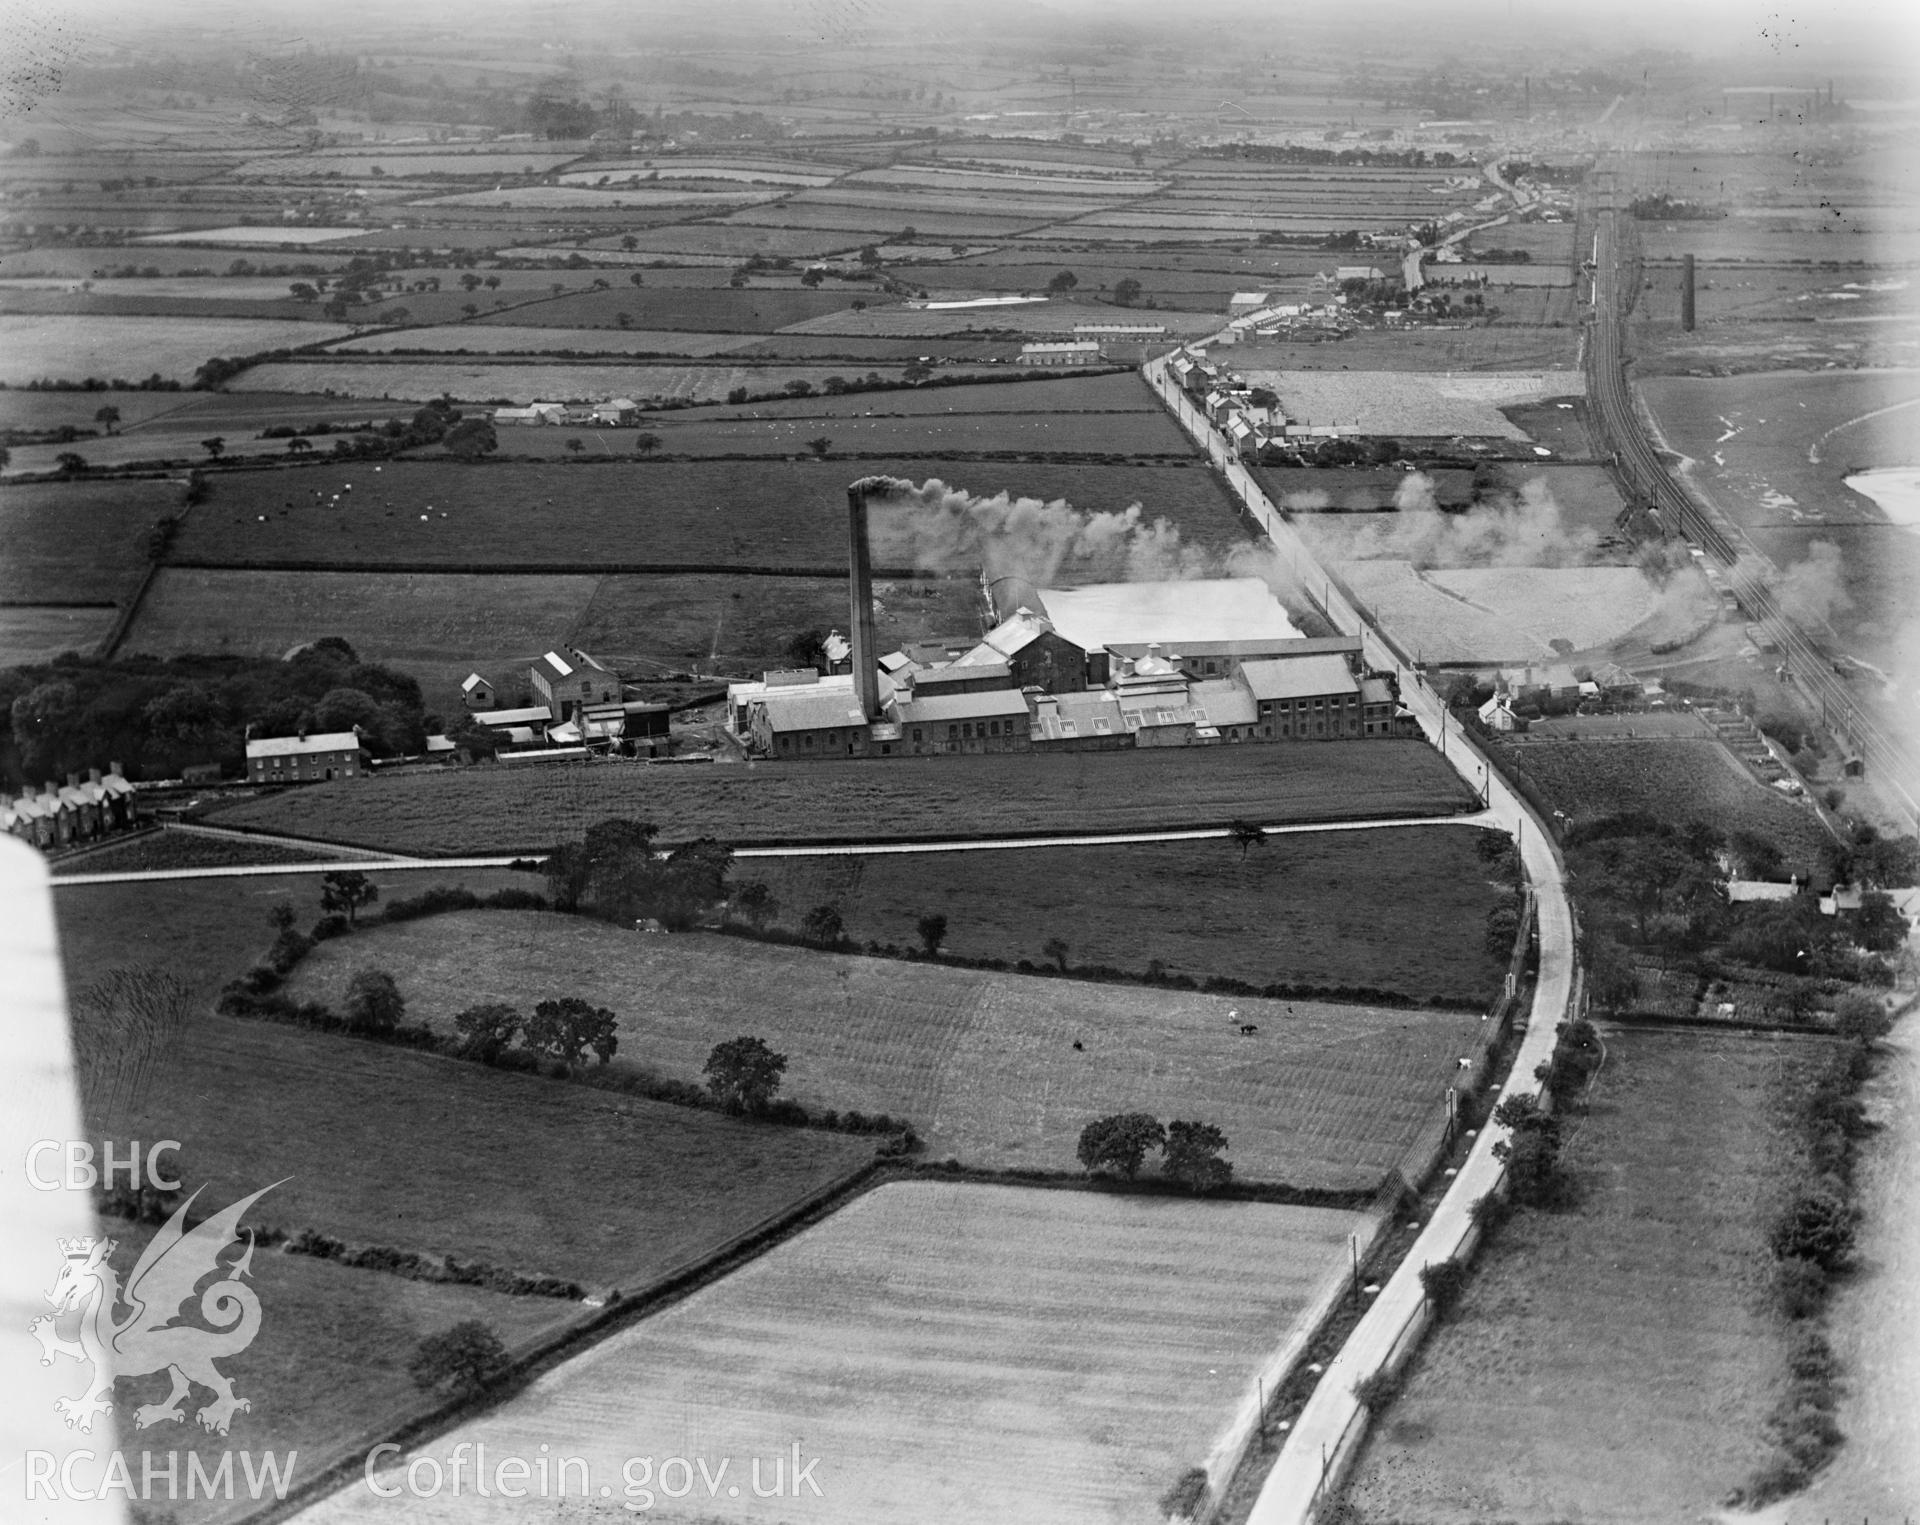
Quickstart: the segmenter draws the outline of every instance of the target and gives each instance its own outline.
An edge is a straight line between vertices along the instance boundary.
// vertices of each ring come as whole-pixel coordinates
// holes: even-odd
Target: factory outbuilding
[[[618,704],[623,698],[623,686],[619,675],[602,666],[584,652],[571,649],[567,657],[550,650],[531,665],[529,671],[531,684],[546,705],[550,718],[556,723],[573,721],[584,706]]]

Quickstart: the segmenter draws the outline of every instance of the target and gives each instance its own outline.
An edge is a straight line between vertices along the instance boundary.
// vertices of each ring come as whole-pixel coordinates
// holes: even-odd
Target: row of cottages
[[[84,780],[78,772],[70,773],[64,786],[49,780],[38,793],[26,792],[11,800],[0,800],[0,829],[47,851],[98,839],[103,836],[132,828],[138,821],[134,790],[116,761],[104,775],[98,768],[89,770]]]
[[[1048,341],[1023,344],[1017,360],[1018,364],[1030,367],[1064,367],[1094,365],[1102,362],[1103,358],[1099,341],[1094,339],[1077,339],[1069,341]]]
[[[1233,372],[1204,356],[1184,353],[1173,359],[1169,368],[1175,380],[1243,458],[1254,459],[1277,438],[1295,432],[1281,408],[1253,403],[1253,389]]]
[[[903,650],[882,659],[878,676],[880,715],[864,716],[852,675],[769,671],[761,681],[730,686],[729,711],[735,733],[751,755],[778,760],[1158,747],[1404,736],[1418,729],[1388,676],[1359,672],[1360,646],[1344,638],[1194,643],[1210,649],[1165,652],[1154,642],[1132,652],[1112,647],[1092,655],[1064,638],[1045,618],[1022,608],[970,650],[925,664]]]
[[[537,402],[521,407],[500,407],[493,412],[491,420],[495,426],[560,426],[629,427],[638,423],[641,411],[637,402],[627,398],[615,398],[587,405]]]

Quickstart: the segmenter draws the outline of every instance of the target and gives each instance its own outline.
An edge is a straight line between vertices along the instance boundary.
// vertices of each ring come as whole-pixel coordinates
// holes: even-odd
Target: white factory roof
[[[1103,584],[1063,590],[1043,590],[1039,596],[1056,632],[1082,649],[1093,653],[1109,646],[1155,642],[1170,650],[1184,650],[1184,643],[1298,637],[1300,633],[1264,581],[1256,578]]]
[[[1254,698],[1261,701],[1284,700],[1340,694],[1358,694],[1358,684],[1344,659],[1336,655],[1327,654],[1246,662],[1240,671]]]
[[[1027,714],[1027,706],[1023,695],[1017,690],[999,690],[987,692],[933,695],[898,704],[898,719],[902,724],[939,723]]]
[[[548,651],[540,660],[548,669],[551,674],[562,678],[571,677],[575,669],[555,651]]]
[[[360,737],[353,731],[315,734],[304,737],[282,737],[247,740],[246,755],[249,759],[264,757],[306,755],[359,749],[361,745]]]
[[[526,707],[501,709],[476,712],[474,718],[478,723],[491,727],[521,726],[533,723],[544,723],[551,718],[549,709],[543,705]]]
[[[859,727],[867,723],[850,685],[847,689],[797,689],[759,696],[757,703],[765,708],[769,728],[776,733],[806,731],[836,727]]]

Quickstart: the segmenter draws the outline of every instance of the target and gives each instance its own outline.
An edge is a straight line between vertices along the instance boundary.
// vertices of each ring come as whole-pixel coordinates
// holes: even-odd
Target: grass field
[[[0,486],[0,600],[9,603],[114,602],[124,597],[146,562],[145,539],[153,524],[164,515],[180,512],[181,486],[169,481],[106,482],[82,480]]]
[[[379,778],[310,786],[221,808],[209,823],[346,841],[378,849],[429,854],[542,851],[594,820],[617,816],[650,818],[673,841],[708,835],[732,842],[907,840],[962,835],[1128,830],[1223,823],[1239,816],[1267,823],[1453,813],[1471,807],[1471,798],[1453,771],[1424,742],[1371,740],[1303,745],[1031,756],[957,757],[894,765],[833,763],[692,768],[611,765],[533,773],[486,770]]]
[[[1422,660],[1444,663],[1542,663],[1617,641],[1663,610],[1662,594],[1638,568],[1615,566],[1536,567],[1526,566],[1421,571],[1411,560],[1388,558],[1339,561],[1335,568],[1390,635]],[[1408,554],[1424,539],[1387,516],[1371,516],[1358,534],[1383,537],[1368,548]],[[1711,615],[1712,602],[1700,589],[1695,620]],[[1329,521],[1334,539],[1349,540],[1347,521]]]
[[[582,292],[511,313],[509,321],[567,328],[612,327],[619,312],[628,312],[635,328],[650,329],[765,333],[850,307],[854,301],[875,301],[876,291],[858,286],[832,290],[761,286],[696,290],[649,287],[634,288],[623,281],[610,290]]]
[[[391,663],[443,692],[477,666],[489,671],[526,660],[564,637],[595,595],[602,579],[589,575],[383,573],[204,570],[164,569],[153,583],[121,649],[163,656],[215,652],[276,657],[324,635],[344,635],[366,660]]]
[[[898,1183],[873,1191],[766,1257],[539,1379],[524,1393],[425,1448],[438,1457],[460,1442],[483,1441],[490,1455],[584,1455],[596,1490],[606,1478],[618,1497],[627,1456],[732,1455],[739,1497],[718,1479],[714,1498],[695,1472],[690,1516],[652,1495],[675,1519],[825,1521],[846,1525],[971,1518],[1052,1525],[1161,1521],[1157,1498],[1210,1448],[1268,1352],[1282,1343],[1341,1263],[1357,1215],[1271,1205],[1180,1203],[966,1185]],[[749,1457],[761,1457],[763,1487],[771,1486],[772,1457],[799,1442],[821,1490],[773,1506],[751,1500]],[[358,1482],[300,1517],[313,1523],[383,1518],[383,1504]],[[410,1506],[421,1520],[520,1519],[514,1508],[468,1497]]]
[[[1582,393],[1584,379],[1576,372],[1415,378],[1390,371],[1320,372],[1243,370],[1249,384],[1270,386],[1277,392],[1288,415],[1314,423],[1357,423],[1365,434],[1524,438],[1498,410],[1500,405]]]
[[[112,608],[11,605],[0,607],[0,666],[45,662],[68,651],[91,652],[108,633],[116,614]]]
[[[1244,856],[1228,841],[878,857],[824,857],[748,860],[737,865],[734,879],[765,881],[782,906],[781,922],[793,928],[814,905],[834,904],[854,940],[919,948],[917,921],[928,913],[946,916],[948,954],[1049,963],[1042,946],[1055,935],[1070,943],[1070,963],[1140,970],[1153,957],[1174,973],[1201,979],[1218,974],[1261,986],[1279,981],[1388,988],[1419,1002],[1430,996],[1485,1003],[1498,991],[1505,964],[1484,954],[1480,932],[1497,896],[1474,846],[1478,833],[1450,826],[1273,837]]]
[[[1459,1313],[1430,1338],[1402,1395],[1369,1440],[1345,1496],[1365,1520],[1417,1520],[1445,1525],[1497,1519],[1535,1525],[1556,1521],[1659,1522],[1713,1518],[1726,1494],[1769,1457],[1762,1423],[1784,1377],[1782,1329],[1769,1309],[1766,1234],[1791,1166],[1793,1139],[1778,1124],[1780,1098],[1807,1075],[1813,1052],[1797,1041],[1633,1030],[1606,1034],[1607,1065],[1567,1156],[1585,1192],[1579,1208],[1562,1214],[1524,1213],[1500,1230],[1476,1268]]]
[[[38,378],[142,380],[154,373],[167,379],[190,380],[197,367],[214,356],[248,354],[275,348],[321,342],[353,332],[348,326],[320,322],[235,318],[110,317],[61,315],[31,316],[0,316],[0,381],[16,387]]]
[[[165,830],[61,860],[52,866],[54,875],[138,872],[237,865],[266,865],[331,860],[332,854],[279,844],[205,835],[189,831]]]
[[[1614,740],[1590,743],[1500,741],[1501,755],[1533,780],[1553,803],[1574,818],[1640,810],[1679,827],[1699,819],[1726,833],[1747,829],[1775,842],[1802,874],[1817,866],[1823,846],[1831,840],[1812,811],[1758,782],[1717,740],[1671,738],[1658,740]]]
[[[1074,1172],[1076,1139],[1085,1123],[1117,1110],[1206,1117],[1225,1129],[1240,1178],[1334,1189],[1372,1189],[1429,1123],[1481,1022],[1473,1013],[1218,997],[838,955],[713,935],[647,937],[594,920],[543,913],[480,911],[379,929],[317,950],[288,984],[293,995],[337,1004],[354,969],[373,966],[389,970],[408,999],[410,1016],[449,1031],[456,1012],[481,1001],[505,1001],[524,1010],[553,994],[578,994],[620,1015],[620,1065],[636,1063],[696,1084],[712,1045],[749,1031],[791,1057],[784,1090],[806,1105],[906,1117],[926,1140],[929,1159]],[[1243,1020],[1260,1026],[1252,1037],[1236,1031]]]
[[[934,476],[983,496],[1001,492],[1047,500],[1065,498],[1082,511],[1119,511],[1139,502],[1148,518],[1167,517],[1181,529],[1183,543],[1222,548],[1246,539],[1229,502],[1211,475],[1197,466],[1066,465],[1012,462],[943,462],[937,455],[860,462],[652,462],[599,459],[597,451],[577,464],[491,463],[471,466],[443,460],[318,465],[295,472],[231,473],[218,478],[213,499],[190,516],[174,544],[175,559],[216,565],[221,562],[497,566],[508,569],[614,561],[648,564],[844,568],[847,483],[856,476],[879,474],[920,482]],[[984,418],[972,449],[998,437],[999,420]],[[838,420],[807,420],[805,436],[833,435]],[[631,452],[629,435],[610,431],[604,437]]]
[[[450,393],[457,401],[526,403],[538,400],[626,396],[645,403],[657,397],[712,403],[722,402],[731,390],[744,385],[753,393],[777,394],[791,381],[804,380],[818,390],[831,375],[846,375],[847,366],[816,364],[738,366],[612,361],[603,364],[509,360],[498,363],[452,358],[436,363],[368,360],[271,362],[251,369],[235,379],[234,389],[347,394],[428,401]],[[890,380],[899,380],[899,367],[876,363],[861,370],[876,369]],[[480,334],[472,347],[484,354],[485,338]]]

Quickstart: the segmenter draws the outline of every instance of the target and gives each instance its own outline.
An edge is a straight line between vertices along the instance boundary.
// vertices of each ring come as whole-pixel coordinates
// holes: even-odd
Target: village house
[[[470,674],[462,681],[461,688],[464,702],[471,711],[489,710],[495,707],[495,688],[480,674],[475,672]]]
[[[246,743],[247,779],[253,783],[287,784],[316,782],[361,776],[367,771],[367,758],[356,730],[304,736],[249,739]]]

